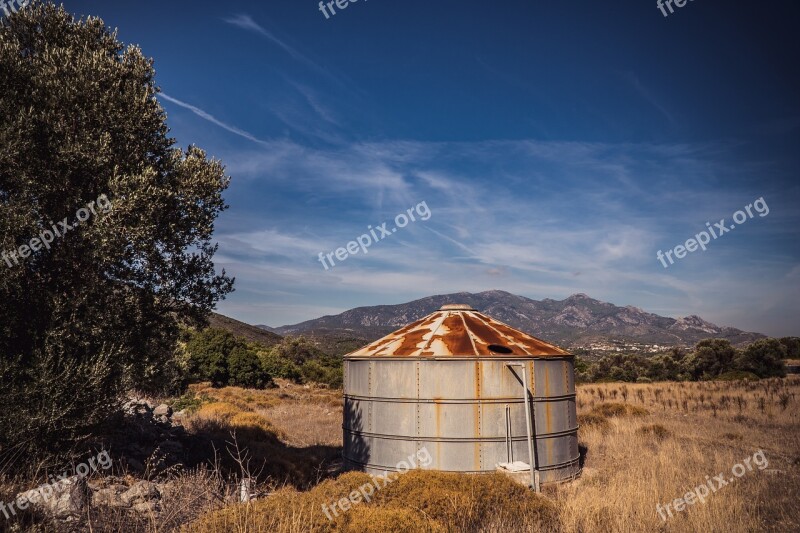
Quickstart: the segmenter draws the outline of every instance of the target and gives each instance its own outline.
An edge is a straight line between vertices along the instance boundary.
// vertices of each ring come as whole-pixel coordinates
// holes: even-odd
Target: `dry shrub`
[[[284,489],[263,500],[247,505],[237,505],[207,515],[187,530],[205,533],[236,531],[260,532],[329,531],[353,532],[374,531],[443,531],[473,532],[495,530],[496,524],[501,523],[510,531],[531,530],[549,531],[558,529],[558,510],[551,501],[499,474],[473,475],[414,470],[402,475],[385,486],[381,480],[371,502],[360,502],[344,513],[337,507],[338,515],[330,522],[322,512],[322,505],[330,505],[373,480],[367,474],[351,472],[324,482],[306,493]]]
[[[613,417],[640,416],[644,416],[649,415],[649,411],[641,407],[620,403],[601,403],[593,407],[591,411],[593,414],[609,418]]]
[[[741,434],[729,432],[723,434],[722,437],[724,439],[736,441],[740,441],[744,438]]]
[[[87,511],[88,524],[92,526],[87,529],[95,533],[112,533],[132,531],[151,532],[176,530],[185,524],[197,519],[202,513],[221,508],[226,500],[230,499],[233,488],[223,482],[218,473],[204,466],[181,473],[170,480],[162,490],[162,497],[160,504],[162,511],[157,517],[149,513],[141,513],[133,512],[128,509],[90,505]]]
[[[587,413],[585,414],[578,415],[577,419],[580,428],[595,429],[604,432],[608,431],[611,427],[609,420],[604,416],[593,413]]]
[[[281,439],[285,439],[283,432],[274,427],[267,419],[257,413],[249,412],[235,414],[230,420],[229,423],[232,429],[235,430],[237,437],[252,440],[259,438],[264,434],[270,434],[276,436]]]
[[[341,530],[342,516],[334,517],[337,522],[330,522],[323,512],[322,505],[330,505],[349,494],[360,486],[371,482],[371,478],[367,474],[356,472],[348,472],[334,479],[325,480],[310,491],[300,492],[291,488],[284,488],[275,492],[265,499],[245,504],[234,505],[209,514],[185,529],[187,531],[225,533],[232,531],[246,531],[256,533],[293,532],[317,531],[321,532]]]
[[[437,522],[428,518],[416,511],[411,509],[378,507],[377,506],[355,506],[345,515],[342,530],[363,533],[405,533],[409,532],[444,533],[448,530]]]
[[[245,412],[255,412],[271,422],[273,430],[288,444],[294,446],[341,446],[342,391],[310,385],[299,385],[283,379],[276,379],[277,388],[262,390],[245,389],[238,387],[213,388],[207,383],[190,385],[190,396],[206,398],[213,402],[221,402]],[[214,414],[213,409],[206,412],[210,415]]]
[[[294,448],[285,443],[287,438],[285,432],[271,423],[269,419],[262,414],[226,401],[215,401],[201,406],[196,413],[186,418],[185,427],[198,443],[189,450],[194,462],[213,457],[215,450],[220,451],[220,466],[226,473],[236,473],[239,469],[234,459],[230,456],[234,439],[242,453],[246,457],[250,474],[255,475],[259,481],[265,481],[269,478],[272,483],[289,483],[300,488],[315,482],[324,475],[324,466],[340,455],[335,448],[321,446],[305,448]],[[229,387],[221,391],[229,398],[236,394],[242,394],[244,389]]]
[[[649,424],[638,428],[635,433],[642,435],[655,437],[656,440],[664,440],[670,436],[671,436],[671,432],[667,428],[660,424]]]
[[[241,412],[241,408],[226,402],[215,402],[203,405],[197,410],[196,414],[198,417],[210,419],[217,419],[227,421],[237,414]]]
[[[530,517],[537,516],[541,521],[543,526],[557,523],[557,509],[549,500],[499,474],[473,475],[415,470],[401,476],[377,494],[375,500],[377,504],[405,508],[414,508],[435,520],[454,527],[459,531],[472,531],[489,522],[492,517],[505,515],[509,517],[526,515]]]

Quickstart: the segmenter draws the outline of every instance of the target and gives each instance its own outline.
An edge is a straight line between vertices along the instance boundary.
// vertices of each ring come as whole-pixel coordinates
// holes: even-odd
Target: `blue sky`
[[[231,206],[217,222],[218,265],[236,278],[236,291],[218,306],[221,313],[255,324],[284,325],[364,305],[400,303],[432,294],[499,289],[537,299],[562,299],[575,292],[669,316],[697,314],[713,322],[774,335],[800,335],[800,179],[800,44],[794,31],[800,18],[800,6],[788,0],[770,2],[707,0],[691,2],[665,19],[653,1],[416,1],[360,0],[327,19],[312,0],[208,1],[65,1],[70,12],[100,16],[126,43],[139,45],[153,59],[171,132],[179,145],[197,144],[225,164],[233,182],[225,197]],[[326,271],[318,259],[386,221],[422,202],[430,208],[431,219],[413,223]],[[655,254],[684,243],[702,230],[762,197],[770,209],[664,269]]]

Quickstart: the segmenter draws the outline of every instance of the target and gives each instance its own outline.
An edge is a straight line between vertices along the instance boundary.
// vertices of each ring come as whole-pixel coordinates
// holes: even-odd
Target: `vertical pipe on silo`
[[[525,364],[521,363],[506,363],[507,367],[519,366],[522,367],[523,400],[526,411],[526,416],[527,438],[529,454],[530,485],[537,493],[540,492],[539,473],[537,461],[533,451],[532,416],[531,410],[532,408],[532,403],[529,399],[529,390],[527,384],[527,369]]]

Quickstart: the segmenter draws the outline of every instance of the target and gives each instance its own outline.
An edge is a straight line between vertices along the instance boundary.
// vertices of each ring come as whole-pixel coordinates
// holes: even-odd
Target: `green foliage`
[[[728,340],[720,339],[708,339],[700,341],[690,353],[680,347],[671,349],[669,353],[648,358],[636,355],[627,355],[617,354],[603,357],[599,361],[589,364],[576,357],[576,380],[586,382],[638,382],[725,379],[741,379],[751,376],[758,378],[786,376],[786,368],[782,360],[788,355],[786,346],[794,349],[793,337],[779,340],[773,339],[760,339],[740,351],[733,347]]]
[[[289,361],[297,365],[301,365],[309,360],[321,359],[327,356],[310,341],[303,336],[295,337],[288,336],[283,338],[281,342],[272,348],[271,352],[276,356]]]
[[[343,368],[341,363],[336,364],[329,361],[308,361],[301,366],[301,371],[303,382],[313,382],[325,384],[332,388],[341,388],[343,384]]]
[[[613,354],[615,355],[606,356],[590,366],[589,370],[585,373],[589,376],[589,380],[594,382],[607,381],[619,381],[634,382],[639,376],[647,374],[648,364],[646,359],[640,356],[632,355]]]
[[[251,388],[263,388],[269,386],[274,386],[271,376],[265,371],[257,354],[250,350],[245,346],[236,346],[230,353],[227,360],[229,376],[229,384],[235,386]]]
[[[228,383],[229,377],[227,360],[233,350],[241,344],[232,334],[225,330],[213,328],[208,328],[195,334],[187,344],[186,348],[189,358],[188,362],[190,374],[193,380],[209,381],[216,386],[221,386]]]
[[[755,374],[761,378],[774,377],[786,377],[786,367],[782,359],[786,358],[786,349],[782,343],[775,339],[770,338],[768,339],[761,339],[751,344],[742,351],[736,358],[736,366],[738,370],[746,371]]]
[[[217,300],[232,290],[232,279],[215,272],[212,259],[216,249],[211,241],[216,217],[226,207],[221,196],[229,181],[222,166],[196,147],[181,150],[168,135],[164,112],[158,101],[153,65],[136,47],[124,47],[97,17],[76,21],[63,7],[38,2],[5,18],[0,31],[0,251],[17,250],[63,219],[74,224],[77,211],[106,194],[109,204],[79,225],[11,266],[0,261],[0,405],[15,416],[0,416],[0,450],[24,442],[28,452],[52,451],[59,446],[69,446],[90,433],[115,410],[127,389],[157,392],[180,386],[180,367],[174,356],[179,323],[201,324]]]
[[[575,355],[575,374],[577,382],[586,382],[589,378],[588,374],[590,369],[590,363],[582,357],[578,355],[576,350]],[[588,356],[588,351],[584,350],[580,351],[585,352]]]
[[[188,355],[188,370],[192,380],[197,381],[210,381],[215,387],[230,385],[245,387],[260,388],[273,385],[272,377],[264,367],[259,357],[243,340],[236,338],[233,334],[226,330],[215,328],[207,328],[192,336],[186,346],[186,351]]]
[[[800,359],[800,337],[784,337],[779,340],[786,350],[786,359]]]
[[[729,369],[733,368],[737,352],[728,340],[720,339],[706,339],[699,342],[696,346],[690,358],[686,363],[694,379],[713,379]]]
[[[209,403],[215,401],[207,395],[196,395],[191,389],[182,396],[173,402],[171,406],[175,411],[179,411],[183,410],[189,413],[193,413],[198,410],[203,403]]]
[[[263,367],[268,374],[276,378],[281,378],[290,380],[298,383],[302,380],[302,375],[299,367],[290,360],[284,358],[280,355],[271,350],[269,351],[260,353],[261,362]]]
[[[755,374],[749,372],[738,370],[731,370],[720,375],[716,379],[720,381],[756,381],[760,378]]]
[[[262,365],[274,376],[289,379],[299,383],[307,383],[314,382],[328,385],[333,388],[341,388],[343,383],[343,367],[341,357],[327,355],[306,338],[301,337],[286,337],[278,344],[261,354]]]

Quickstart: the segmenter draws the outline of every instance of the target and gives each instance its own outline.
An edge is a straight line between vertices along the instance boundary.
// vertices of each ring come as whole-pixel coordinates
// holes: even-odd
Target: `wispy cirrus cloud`
[[[224,19],[223,20],[227,23],[248,31],[261,35],[280,47],[295,59],[313,64],[308,58],[282,40],[277,37],[259,24],[248,14],[238,14]]]
[[[434,293],[502,289],[537,298],[561,298],[576,292],[665,314],[681,315],[696,313],[718,323],[768,331],[769,325],[753,321],[750,310],[732,311],[725,295],[746,293],[757,299],[774,324],[778,310],[793,307],[779,291],[772,290],[769,279],[782,279],[796,264],[756,249],[760,242],[785,242],[798,219],[789,209],[782,208],[780,191],[753,187],[753,180],[763,169],[756,165],[732,165],[734,145],[710,144],[704,146],[523,141],[435,142],[408,141],[352,142],[323,149],[285,139],[264,141],[187,103],[166,97],[199,117],[258,144],[221,154],[235,183],[248,184],[245,201],[259,206],[253,211],[240,207],[235,222],[219,224],[220,266],[236,274],[242,299],[254,301],[253,314],[238,312],[243,319],[274,324],[314,318],[316,309],[329,311],[334,300],[341,310],[357,305],[404,301]],[[667,273],[660,270],[654,253],[684,241],[713,216],[725,216],[761,195],[766,197],[772,210],[769,220],[742,230],[741,238],[719,243]],[[413,225],[328,272],[317,262],[317,253],[333,250],[424,199],[434,214],[428,222]],[[265,292],[275,301],[285,301],[296,314],[253,317],[266,309],[256,304]],[[692,201],[675,191],[692,190]],[[727,177],[723,189],[716,180],[719,175]],[[709,279],[708,272],[725,273]]]
[[[639,95],[646,101],[658,110],[672,125],[678,124],[673,116],[659,100],[654,94],[652,90],[645,86],[635,74],[631,72],[625,72],[624,77],[632,86]]]
[[[172,97],[162,92],[158,95],[167,101],[189,110],[196,115],[207,121],[212,123],[227,131],[251,141],[263,145],[268,143],[247,132],[237,127],[226,123],[216,118],[209,113],[195,106]]]
[[[283,50],[294,59],[312,70],[317,74],[330,80],[341,86],[348,85],[340,76],[334,75],[332,72],[320,65],[294,47],[265,28],[257,22],[248,14],[241,13],[230,17],[224,18],[223,21],[239,28],[256,34],[265,38]]]

